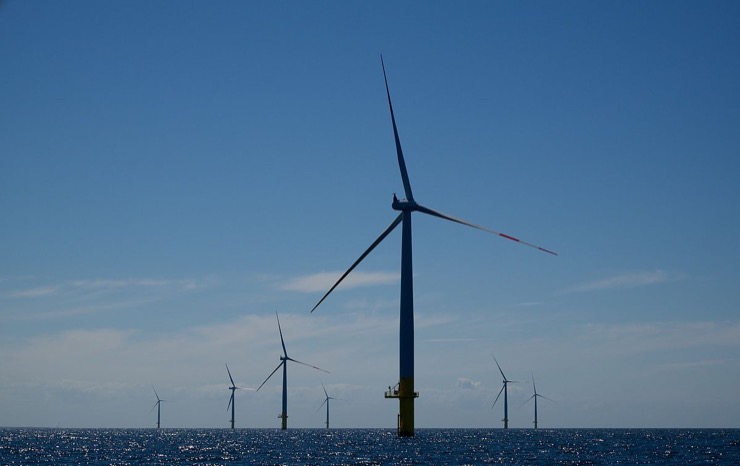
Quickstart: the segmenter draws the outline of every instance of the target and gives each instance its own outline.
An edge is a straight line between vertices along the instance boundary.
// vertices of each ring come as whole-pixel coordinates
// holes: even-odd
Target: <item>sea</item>
[[[391,429],[292,429],[285,431],[269,429],[101,429],[28,428],[0,428],[0,465],[358,465],[480,465],[493,464],[516,465],[696,465],[703,464],[740,465],[740,429],[418,429],[413,438],[401,438]]]

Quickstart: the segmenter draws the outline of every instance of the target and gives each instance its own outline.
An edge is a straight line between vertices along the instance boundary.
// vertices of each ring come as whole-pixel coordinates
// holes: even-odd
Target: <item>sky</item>
[[[156,423],[154,386],[162,399],[162,427],[229,427],[227,363],[238,386],[257,388],[280,361],[279,315],[288,355],[330,373],[295,364],[288,366],[288,425],[305,428],[324,426],[322,382],[331,395],[331,426],[395,428],[398,403],[382,395],[398,378],[400,228],[393,232],[314,313],[309,312],[329,287],[395,218],[391,197],[403,194],[381,67],[382,53],[414,197],[426,206],[557,251],[555,257],[484,232],[420,214],[413,214],[415,338],[416,427],[502,428],[502,400],[492,407],[502,383],[493,354],[509,380],[510,428],[532,427],[532,376],[539,391],[539,427],[740,427],[740,246],[740,161],[740,3],[729,1],[523,1],[376,1],[67,2],[6,0],[0,9],[0,426],[153,427]],[[278,373],[258,391],[236,392],[236,427],[278,428],[281,384]]]

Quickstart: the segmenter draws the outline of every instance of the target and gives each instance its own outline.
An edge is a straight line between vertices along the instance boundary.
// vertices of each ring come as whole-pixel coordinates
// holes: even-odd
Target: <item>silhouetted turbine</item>
[[[534,429],[538,429],[538,411],[537,398],[542,398],[546,399],[550,401],[555,401],[537,393],[536,388],[534,377],[532,372],[532,381],[534,393],[531,397],[524,402],[520,407],[526,405],[530,400],[534,399]]]
[[[508,380],[504,374],[502,370],[495,357],[492,355],[501,374],[503,378],[503,383],[502,387],[497,396],[492,406],[492,409],[498,400],[502,392],[504,393],[504,416],[503,420],[504,424],[504,429],[508,429],[508,421],[509,423],[508,414],[508,387],[507,389],[509,383],[518,383],[520,382]]]
[[[414,199],[403,155],[392,105],[384,64],[381,55],[381,61],[393,130],[398,162],[406,199],[400,200],[393,195],[392,209],[401,212],[390,225],[346,271],[311,310],[312,313],[358,264],[402,222],[401,280],[399,348],[399,377],[398,390],[389,390],[384,397],[399,399],[398,432],[400,436],[414,436],[414,399],[419,395],[414,390],[414,330],[411,216],[411,212],[419,212],[491,233],[506,239],[520,243],[550,254],[558,255],[554,252],[500,232],[479,226],[420,205]]]
[[[281,429],[286,430],[287,428],[287,361],[291,361],[300,364],[328,373],[328,371],[312,365],[298,361],[288,356],[283,337],[278,316],[276,311],[276,316],[278,324],[282,347],[283,349],[283,354],[280,358],[281,362],[275,369],[262,383],[257,390],[258,391],[274,374],[282,365],[283,371],[282,398],[282,413],[277,417],[281,418]]]
[[[167,400],[160,399],[157,393],[155,388],[152,385],[157,401],[151,409],[150,412],[156,407],[157,409],[157,429],[161,428],[160,427],[161,411],[161,404],[162,402],[166,402]]]
[[[254,391],[254,389],[241,387],[236,386],[227,364],[226,363],[227,372],[229,376],[231,385],[228,390],[231,390],[231,394],[229,402],[227,406],[227,411],[231,408],[231,429],[234,429],[235,423],[235,390],[239,389],[243,389],[250,390]]]
[[[325,393],[325,399],[324,401],[317,410],[317,413],[325,403],[326,405],[326,427],[328,430],[329,426],[329,400],[332,400],[336,398],[334,398],[329,396],[323,383],[322,381],[322,387]]]

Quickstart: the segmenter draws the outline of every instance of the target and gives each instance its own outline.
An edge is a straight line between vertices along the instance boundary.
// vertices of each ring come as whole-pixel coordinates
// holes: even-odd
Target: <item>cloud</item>
[[[196,292],[207,288],[215,283],[214,278],[196,279],[143,279],[139,278],[119,279],[97,279],[68,280],[56,283],[39,284],[25,288],[0,290],[0,300],[7,300],[9,304],[7,309],[11,311],[17,306],[16,312],[7,312],[3,317],[17,319],[53,319],[142,305],[182,294]],[[34,311],[28,311],[28,305],[33,306]]]
[[[342,274],[344,272],[323,272],[295,278],[280,287],[280,289],[288,291],[309,292],[313,292],[328,291],[331,287]],[[340,286],[343,289],[347,289],[368,286],[388,284],[397,282],[400,278],[399,272],[364,272],[354,271],[346,277]]]
[[[474,381],[468,378],[461,377],[457,379],[457,387],[462,389],[469,390],[476,390],[480,388],[481,382]]]
[[[60,288],[57,286],[45,286],[43,287],[39,287],[22,290],[14,291],[10,293],[10,296],[14,298],[32,298],[46,296],[54,294],[58,292]]]
[[[639,272],[619,275],[599,280],[584,283],[576,285],[563,291],[564,294],[607,290],[622,288],[632,288],[653,285],[670,281],[668,276],[663,270],[656,270],[651,272]]]

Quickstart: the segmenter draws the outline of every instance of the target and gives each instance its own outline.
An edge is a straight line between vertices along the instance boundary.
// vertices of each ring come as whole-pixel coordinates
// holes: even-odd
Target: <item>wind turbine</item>
[[[326,427],[328,430],[329,426],[329,400],[332,400],[336,398],[334,398],[329,396],[322,381],[322,387],[325,393],[325,399],[324,401],[317,410],[317,413],[325,403],[326,405]]]
[[[503,418],[504,425],[504,429],[508,429],[508,388],[507,390],[508,383],[519,383],[516,381],[512,381],[507,379],[502,370],[495,357],[492,355],[501,374],[503,378],[503,385],[496,398],[492,406],[492,409],[498,400],[502,392],[504,393],[504,420]]]
[[[235,419],[235,390],[240,389],[254,390],[255,389],[240,387],[236,386],[227,364],[226,365],[227,371],[232,385],[228,388],[231,390],[231,394],[229,402],[227,406],[227,411],[231,408],[231,429],[234,429]]]
[[[399,348],[399,378],[398,389],[386,391],[385,398],[399,398],[398,431],[399,436],[414,436],[414,400],[419,394],[414,391],[414,332],[413,299],[412,243],[411,212],[419,212],[491,233],[506,239],[514,241],[550,254],[558,255],[552,251],[521,240],[509,235],[473,224],[420,205],[414,199],[403,155],[392,105],[384,64],[381,55],[381,61],[393,130],[398,162],[406,199],[399,200],[394,193],[392,204],[392,208],[400,213],[386,229],[337,281],[313,308],[312,313],[359,263],[402,222],[400,317]]]
[[[532,373],[532,381],[534,393],[531,397],[524,402],[520,407],[523,406],[531,400],[534,399],[534,429],[538,429],[538,415],[537,398],[542,398],[546,399],[550,401],[555,401],[537,393],[536,388],[535,381]]]
[[[287,361],[291,361],[300,364],[328,373],[328,371],[312,365],[298,361],[288,356],[283,337],[278,316],[276,311],[276,316],[278,324],[282,347],[283,349],[283,353],[280,357],[281,362],[275,369],[263,382],[258,388],[257,391],[273,376],[282,365],[283,371],[282,394],[282,413],[277,417],[281,418],[281,429],[283,430],[287,429]]]
[[[164,400],[160,399],[157,393],[155,388],[152,386],[154,392],[157,399],[157,401],[150,411],[151,412],[156,406],[157,410],[157,429],[161,428],[160,427],[161,411],[161,402],[165,402],[168,400]]]

